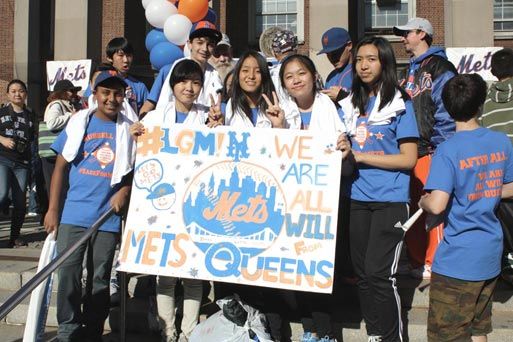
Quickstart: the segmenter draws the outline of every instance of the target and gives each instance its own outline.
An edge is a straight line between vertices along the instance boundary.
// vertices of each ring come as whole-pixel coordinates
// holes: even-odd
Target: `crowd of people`
[[[190,126],[297,129],[335,133],[338,137],[336,145],[344,160],[339,202],[346,215],[338,225],[336,285],[350,277],[356,285],[369,341],[402,341],[401,307],[395,276],[403,272],[417,278],[431,279],[430,303],[427,333],[429,341],[484,341],[491,330],[491,297],[501,269],[505,278],[512,280],[513,239],[507,227],[513,225],[513,207],[507,199],[513,196],[512,101],[513,49],[496,51],[491,60],[492,72],[500,80],[489,89],[478,75],[459,75],[441,47],[433,46],[434,29],[428,20],[414,17],[406,25],[393,27],[412,59],[403,73],[398,73],[393,47],[385,38],[370,36],[353,43],[346,29],[337,27],[327,30],[321,38],[322,50],[334,68],[324,82],[311,58],[298,53],[298,40],[292,31],[277,29],[271,44],[276,64],[271,66],[261,53],[249,49],[234,62],[230,40],[210,23],[193,27],[187,43],[191,54],[160,70],[150,91],[130,74],[134,50],[126,38],[113,38],[106,47],[107,62],[93,68],[90,85],[79,99],[78,88],[68,81],[58,81],[49,97],[43,119],[38,123],[25,102],[27,89],[23,82],[15,79],[6,87],[10,104],[0,109],[0,205],[6,203],[10,193],[13,205],[10,246],[25,245],[19,233],[25,216],[26,192],[31,161],[31,146],[37,138],[49,200],[44,222],[47,232],[57,231],[58,253],[70,247],[97,218],[112,206],[118,213],[128,205],[135,155],[134,144],[147,126],[178,123]],[[120,229],[120,216],[112,216],[86,246],[81,247],[60,267],[57,297],[58,341],[100,340],[108,313],[110,276]],[[157,277],[157,303],[164,341],[187,341],[198,321],[203,289],[201,280]],[[287,306],[275,303],[299,303],[304,332],[302,342],[334,341],[327,295],[264,289],[270,304],[259,307],[267,316],[271,340],[281,341],[281,315]],[[175,289],[179,280],[184,284],[183,317],[180,330],[175,327]],[[253,292],[243,285],[216,287],[216,296],[237,293],[251,304]],[[426,212],[406,234],[395,223],[404,222],[418,207]],[[82,266],[86,255],[88,287],[82,308]],[[398,265],[404,241],[410,264]]]

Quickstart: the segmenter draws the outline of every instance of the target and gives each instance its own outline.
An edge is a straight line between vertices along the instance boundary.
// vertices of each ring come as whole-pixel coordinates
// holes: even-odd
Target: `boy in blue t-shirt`
[[[475,74],[458,75],[446,83],[442,93],[444,106],[456,123],[456,132],[453,137],[439,145],[434,155],[430,171],[425,188],[428,193],[421,198],[419,206],[427,212],[436,215],[444,213],[445,223],[444,237],[436,252],[432,270],[428,324],[428,341],[486,341],[486,335],[492,331],[491,318],[492,296],[500,270],[503,234],[495,212],[501,197],[513,196],[513,149],[510,141],[506,135],[480,127],[477,118],[480,114],[486,97],[487,86],[480,76]]]
[[[130,145],[128,141],[116,141],[117,130],[123,120],[118,120],[127,85],[123,79],[104,71],[97,76],[93,92],[98,105],[95,110],[84,110],[75,114],[70,121],[66,130],[62,132],[52,146],[58,154],[51,182],[49,207],[45,220],[45,228],[48,233],[58,230],[57,241],[57,253],[61,254],[76,243],[101,215],[113,207],[115,212],[119,212],[127,205],[131,188],[129,158],[123,157],[122,152],[129,153],[129,149],[122,147]],[[120,217],[113,215],[105,222],[86,244],[81,245],[62,265],[58,271],[57,318],[59,325],[57,336],[59,341],[72,341],[85,338],[96,341],[101,339],[104,323],[109,311],[109,282],[114,253],[120,231]],[[87,259],[88,281],[83,313],[81,309],[82,301],[82,264],[86,248],[88,252]],[[60,190],[64,178],[69,169],[69,188],[60,221],[59,215]],[[122,163],[122,159],[126,161],[125,167],[118,175],[114,175],[115,163]],[[82,324],[86,325],[82,336]],[[122,180],[115,184],[115,179]]]
[[[148,89],[144,83],[129,75],[129,71],[133,62],[134,56],[134,49],[130,42],[124,37],[115,37],[107,44],[106,49],[107,60],[117,72],[119,76],[124,80],[127,85],[125,95],[129,103],[137,114],[139,113],[141,108],[148,97]],[[89,86],[84,92],[83,97],[88,98],[91,93],[91,89]]]

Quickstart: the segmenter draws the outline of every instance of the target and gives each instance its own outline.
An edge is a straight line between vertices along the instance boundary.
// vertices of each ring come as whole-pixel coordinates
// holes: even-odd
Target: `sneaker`
[[[28,217],[34,217],[38,216],[38,214],[34,212],[29,212],[25,215]]]
[[[330,338],[329,336],[326,336],[317,341],[322,342],[336,342],[338,341],[334,338]]]
[[[380,342],[382,341],[382,337],[381,336],[377,336],[373,335],[368,337],[368,342]]]
[[[318,342],[319,340],[317,336],[312,334],[311,332],[306,332],[302,334],[301,342]]]
[[[427,265],[423,265],[423,266],[411,270],[410,272],[410,276],[416,279],[430,279],[431,277],[431,266]]]
[[[26,246],[28,245],[26,241],[21,238],[16,238],[18,239],[12,240],[9,243],[9,247],[11,248],[15,248],[19,247]]]

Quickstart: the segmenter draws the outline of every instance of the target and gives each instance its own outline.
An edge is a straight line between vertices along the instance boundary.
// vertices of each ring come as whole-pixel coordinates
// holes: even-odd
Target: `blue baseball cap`
[[[166,183],[162,183],[158,185],[157,185],[153,191],[145,198],[150,199],[155,199],[168,195],[175,193],[175,189],[174,188],[171,184]]]
[[[114,79],[115,80],[119,82],[124,88],[128,87],[127,83],[120,77],[118,76],[116,71],[110,70],[108,71],[103,71],[98,74],[95,80],[94,84],[93,89],[95,89],[100,85],[108,80]]]
[[[316,54],[319,55],[324,53],[328,53],[341,48],[349,42],[351,41],[348,31],[343,28],[337,27],[333,27],[328,30],[322,35],[321,42],[323,48]]]
[[[216,44],[222,40],[222,33],[217,30],[216,26],[212,23],[208,21],[199,21],[192,26],[189,36],[189,40],[191,41],[195,38],[203,37],[207,37],[213,40],[214,43]]]

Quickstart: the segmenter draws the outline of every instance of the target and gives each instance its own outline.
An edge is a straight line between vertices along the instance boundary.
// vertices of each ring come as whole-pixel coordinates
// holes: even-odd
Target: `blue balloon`
[[[178,46],[167,41],[156,44],[151,50],[150,53],[150,61],[154,68],[160,70],[164,66],[172,63],[176,60],[184,57],[183,52]]]
[[[215,11],[213,9],[209,8],[207,13],[206,16],[202,19],[200,20],[204,21],[208,21],[214,24],[216,24],[217,19],[217,15]]]
[[[152,29],[147,35],[145,40],[145,44],[147,51],[151,51],[153,47],[159,43],[168,41],[167,40],[162,29]]]

